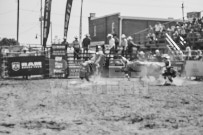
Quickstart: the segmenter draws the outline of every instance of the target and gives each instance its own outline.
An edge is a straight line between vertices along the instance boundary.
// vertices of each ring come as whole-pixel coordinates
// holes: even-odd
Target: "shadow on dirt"
[[[31,129],[46,129],[44,128],[49,129],[59,131],[65,130],[67,128],[68,124],[66,123],[59,123],[52,121],[27,121],[19,124],[24,128]]]

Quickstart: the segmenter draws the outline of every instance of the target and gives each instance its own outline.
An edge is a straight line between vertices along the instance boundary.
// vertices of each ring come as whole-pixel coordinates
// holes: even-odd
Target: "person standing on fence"
[[[125,34],[122,34],[121,36],[121,40],[120,47],[122,48],[121,53],[122,56],[126,55],[125,54],[125,52],[127,48],[128,44]]]
[[[83,50],[83,55],[86,54],[88,54],[89,47],[91,42],[90,35],[88,34],[84,35],[86,36],[83,40],[82,44]]]
[[[112,34],[109,34],[107,35],[109,46],[110,51],[109,54],[114,54],[115,44],[115,39],[114,39]]]
[[[73,41],[74,55],[74,62],[77,57],[77,61],[79,59],[80,49],[80,44],[78,40],[78,38],[79,37],[75,36],[75,40]]]
[[[133,59],[133,55],[137,55],[137,51],[138,45],[133,42],[133,39],[130,35],[127,39],[128,43],[126,57],[128,55],[131,61]],[[135,53],[134,54],[134,52],[135,52]]]
[[[117,34],[113,34],[113,37],[115,41],[115,53],[117,53],[118,52],[119,40],[117,36]]]

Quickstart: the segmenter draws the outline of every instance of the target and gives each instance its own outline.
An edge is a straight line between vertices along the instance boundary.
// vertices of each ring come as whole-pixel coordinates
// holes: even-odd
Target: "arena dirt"
[[[89,83],[88,82],[72,79],[59,79],[37,80],[4,80],[0,82],[0,134],[19,135],[101,135],[203,135],[203,83],[201,82],[190,81],[179,78],[175,81],[176,86],[161,86],[151,82],[141,83],[136,78],[129,81],[125,79],[111,79],[93,78],[94,81]]]

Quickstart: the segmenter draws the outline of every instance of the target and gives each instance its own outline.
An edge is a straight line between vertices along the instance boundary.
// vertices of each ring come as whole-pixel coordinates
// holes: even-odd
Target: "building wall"
[[[114,21],[115,30],[114,28],[114,33],[118,35],[119,35],[119,14],[115,14],[115,15],[103,17],[104,18],[100,18],[93,20],[92,21],[89,17],[89,31],[92,41],[105,41],[107,44],[107,34],[111,33],[112,35],[112,24]],[[94,26],[96,26],[96,36],[94,36]]]
[[[89,19],[89,32],[91,36],[92,41],[105,41],[106,44],[107,42],[107,34],[112,33],[112,25],[113,21],[115,25],[114,33],[118,35],[119,38],[119,29],[120,17],[119,19],[120,14],[115,14],[109,16],[103,17],[96,19],[92,19],[94,20]],[[155,20],[145,20],[127,19],[123,19],[122,22],[122,33],[120,34],[124,34],[127,36],[132,36],[134,41],[134,42],[139,43],[139,42],[142,43],[146,40],[146,35],[148,34],[148,30],[144,31],[145,29],[149,28],[149,24],[150,25],[154,27],[157,22],[159,22],[163,24],[166,24],[166,27],[170,26],[175,25],[176,22],[171,22]],[[92,36],[94,35],[94,26],[96,26],[96,36]]]
[[[169,26],[175,25],[175,22],[170,22],[170,23],[165,21],[161,21],[145,20],[138,20],[124,19],[122,22],[122,34],[125,34],[127,36],[132,36],[134,41],[134,42],[139,43],[143,43],[146,39],[147,33],[148,35],[148,30],[147,30],[151,24],[152,27],[154,27],[157,22],[160,22],[162,24],[166,24],[166,27],[171,27]]]

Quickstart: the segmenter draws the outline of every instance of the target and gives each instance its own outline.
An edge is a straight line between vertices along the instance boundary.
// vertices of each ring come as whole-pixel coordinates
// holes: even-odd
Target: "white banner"
[[[185,69],[186,73],[186,76],[203,76],[203,61],[186,61]]]

